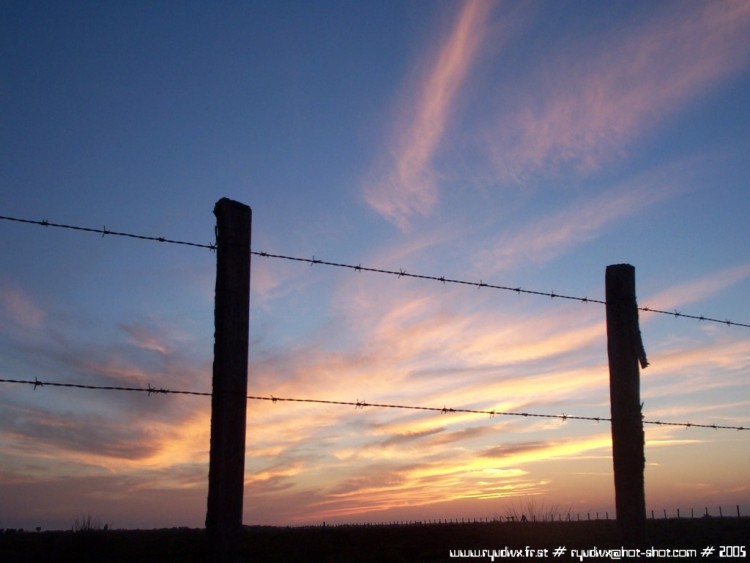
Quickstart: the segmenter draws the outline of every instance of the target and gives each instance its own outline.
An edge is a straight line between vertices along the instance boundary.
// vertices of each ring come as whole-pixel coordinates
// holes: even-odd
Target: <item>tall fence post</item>
[[[635,288],[635,268],[628,264],[619,264],[606,267],[605,279],[607,334],[607,346],[609,362],[614,476],[617,520],[621,531],[623,542],[630,546],[646,546],[646,517],[644,483],[645,454],[644,449],[645,443],[640,395],[640,380],[639,365],[644,368],[648,365],[640,334]]]
[[[231,561],[238,558],[241,544],[244,479],[249,321],[251,209],[243,204],[224,198],[215,203],[214,213],[216,217],[217,261],[215,296],[215,334],[211,410],[211,426],[209,472],[206,524],[210,560],[220,562]]]

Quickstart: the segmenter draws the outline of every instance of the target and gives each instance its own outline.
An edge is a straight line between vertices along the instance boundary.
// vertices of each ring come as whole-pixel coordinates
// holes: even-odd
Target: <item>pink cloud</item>
[[[35,305],[25,291],[19,288],[4,287],[0,289],[0,303],[10,318],[20,325],[26,328],[36,328],[40,326],[46,317],[45,312]]]
[[[586,42],[569,49],[562,48],[533,77],[519,95],[520,107],[513,107],[500,121],[492,140],[495,161],[503,177],[521,182],[530,174],[550,172],[566,164],[587,172],[619,158],[631,143],[671,114],[683,109],[697,98],[715,89],[734,74],[746,67],[750,53],[750,3],[737,1],[680,4],[678,11],[672,8],[638,27],[625,28],[622,32],[608,30],[605,38],[599,37],[596,44]]]
[[[402,229],[406,229],[412,215],[427,215],[437,203],[438,197],[435,173],[432,169],[432,158],[441,141],[459,90],[478,52],[484,33],[484,23],[491,9],[491,4],[483,0],[464,2],[449,36],[442,45],[434,62],[417,87],[417,94],[402,115],[409,116],[406,123],[400,125],[389,146],[390,156],[387,162],[364,188],[364,199],[372,208]]]
[[[569,250],[596,238],[615,223],[673,196],[677,190],[674,186],[675,179],[668,179],[672,166],[644,175],[595,197],[541,217],[508,234],[500,236],[490,249],[482,253],[476,261],[483,274],[511,269],[525,263],[542,264],[559,257]]]
[[[154,330],[137,323],[129,324],[124,323],[120,325],[121,330],[127,334],[132,344],[137,347],[147,350],[158,352],[159,354],[166,355],[171,352],[171,347],[168,343],[162,331]]]
[[[677,285],[645,299],[639,304],[653,309],[670,310],[679,306],[703,300],[725,289],[750,277],[750,264],[745,264],[709,274],[698,279]],[[647,318],[650,313],[641,313]]]

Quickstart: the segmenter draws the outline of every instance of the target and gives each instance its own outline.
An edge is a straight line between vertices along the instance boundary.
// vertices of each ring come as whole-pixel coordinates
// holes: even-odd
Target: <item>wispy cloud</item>
[[[484,0],[474,0],[463,3],[451,32],[441,46],[437,55],[428,72],[417,86],[413,100],[403,112],[403,116],[408,116],[404,123],[399,123],[389,148],[390,156],[364,187],[364,199],[372,208],[402,229],[406,229],[413,215],[427,215],[438,202],[438,191],[432,159],[442,139],[461,86],[464,81],[479,50],[484,34],[484,24],[492,8],[491,3]]]
[[[679,189],[674,178],[668,180],[665,172],[671,167],[640,176],[626,183],[616,186],[601,194],[582,201],[578,201],[560,210],[544,215],[509,233],[499,236],[489,249],[479,254],[476,264],[483,274],[509,270],[528,264],[540,265],[548,262],[579,246],[597,238],[618,222],[674,196]]]
[[[724,342],[683,342],[678,345],[656,349],[649,357],[652,363],[643,375],[644,387],[644,396],[652,398],[674,399],[678,397],[703,405],[697,409],[693,406],[689,407],[688,411],[697,412],[706,409],[724,409],[725,413],[732,412],[726,399],[713,403],[707,403],[706,399],[709,392],[741,390],[744,386],[746,370],[750,367],[750,343],[741,340]],[[673,414],[683,412],[680,407],[672,407]],[[716,372],[723,373],[722,377],[715,377]]]
[[[122,475],[140,471],[151,472],[198,463],[207,459],[210,403],[200,398],[179,398],[174,395],[160,395],[147,400],[141,393],[43,388],[32,394],[20,388],[8,390],[0,401],[0,456],[25,460],[23,466],[15,468],[14,472],[45,477],[53,466],[57,475],[78,476],[114,472]],[[193,338],[166,322],[153,318],[113,324],[119,331],[101,330],[102,323],[84,316],[73,319],[69,313],[54,310],[34,332],[33,340],[22,329],[8,335],[13,345],[9,358],[23,358],[23,370],[17,373],[8,368],[5,376],[97,385],[105,385],[209,390],[210,372],[192,350]],[[139,479],[158,488],[173,482],[175,476],[166,474],[141,475]]]
[[[574,458],[599,449],[608,448],[611,440],[608,434],[599,434],[580,440],[573,439],[556,441],[511,444],[489,447],[477,454],[458,447],[449,448],[439,443],[419,449],[419,462],[408,461],[407,451],[387,464],[386,458],[376,458],[368,465],[359,465],[356,474],[333,487],[323,497],[318,493],[309,498],[303,517],[320,519],[356,515],[363,519],[377,518],[377,512],[411,506],[437,505],[468,499],[495,499],[528,494],[538,494],[546,489],[547,482],[531,475],[519,466],[553,458]]]
[[[655,295],[649,296],[640,303],[640,305],[656,309],[669,310],[675,307],[703,300],[725,289],[750,277],[750,263],[739,266],[728,268],[719,272],[714,272],[700,278],[671,287]],[[641,314],[646,318],[650,318],[652,314],[646,312]]]
[[[607,36],[592,37],[573,45],[559,45],[524,87],[520,88],[518,101],[499,121],[491,143],[497,169],[504,178],[519,181],[533,174],[553,172],[562,166],[570,166],[584,172],[598,169],[604,164],[620,158],[632,143],[667,117],[684,108],[699,97],[714,90],[747,65],[750,46],[747,37],[750,30],[750,4],[741,0],[735,1],[670,5],[662,13],[640,25],[631,25],[613,33],[607,29]]]
[[[603,336],[600,316],[567,309],[551,313],[543,319],[521,318],[480,308],[466,312],[451,289],[421,287],[417,295],[405,284],[384,292],[378,277],[353,276],[337,294],[337,303],[351,348],[331,352],[338,336],[327,334],[328,348],[302,346],[254,365],[251,371],[258,385],[276,395],[353,400],[357,397],[371,402],[513,410],[523,407],[546,413],[545,405],[566,401],[584,399],[592,390],[606,397],[605,367],[599,364],[561,369],[565,359]],[[251,508],[253,519],[273,522],[276,514],[295,521],[344,517],[377,518],[377,512],[471,499],[489,499],[542,492],[546,487],[525,465],[550,456],[557,458],[581,455],[590,449],[602,447],[602,440],[587,437],[550,440],[531,438],[537,447],[507,444],[504,458],[476,455],[498,447],[498,436],[522,432],[525,420],[464,414],[364,408],[361,413],[351,409],[307,404],[277,405],[262,403],[250,408],[249,461],[249,475],[263,475],[262,482],[253,477],[250,490],[267,514]],[[559,422],[534,431],[561,432]],[[558,369],[543,366],[553,358]],[[368,301],[358,298],[362,292],[373,297]]]
[[[4,283],[0,288],[0,305],[5,314],[10,319],[22,327],[29,329],[38,328],[42,323],[46,316],[45,312],[34,302],[27,292],[18,287],[14,287]]]
[[[132,344],[141,349],[154,351],[160,354],[165,355],[170,352],[170,348],[164,337],[164,328],[160,329],[151,328],[139,323],[124,323],[120,325],[121,330],[127,334]]]
[[[609,416],[605,335],[601,307],[562,303],[538,316],[520,307],[490,307],[488,293],[392,279],[386,289],[380,276],[346,276],[335,293],[338,326],[314,346],[300,346],[270,358],[252,371],[262,386],[273,394],[377,402],[598,416]],[[251,508],[253,519],[273,522],[272,513],[296,522],[338,518],[378,519],[378,512],[472,499],[494,499],[546,491],[544,472],[550,463],[588,463],[591,456],[609,449],[610,437],[600,426],[558,421],[535,421],[519,417],[484,417],[471,414],[419,412],[367,408],[363,410],[309,405],[282,406],[263,403],[251,408],[250,474],[264,475],[264,482],[253,481],[251,492],[267,513]],[[746,346],[712,344],[690,351],[668,348],[652,352],[653,366],[645,373],[644,390],[650,418],[661,414],[660,398],[678,384],[676,375],[693,366],[688,386],[681,382],[684,400],[692,401],[697,391],[726,389],[732,381],[711,384],[704,376],[716,367],[740,369],[747,356]],[[672,187],[655,180],[621,187],[591,202],[591,207],[570,221],[596,220],[599,214],[615,220],[619,213],[633,213],[674,193]],[[744,266],[715,274],[685,289],[685,299],[704,296],[748,275]],[[649,428],[649,440],[672,440],[674,429]],[[339,329],[346,334],[347,347],[338,348]],[[397,247],[380,255],[401,257]],[[566,214],[553,215],[563,226]]]

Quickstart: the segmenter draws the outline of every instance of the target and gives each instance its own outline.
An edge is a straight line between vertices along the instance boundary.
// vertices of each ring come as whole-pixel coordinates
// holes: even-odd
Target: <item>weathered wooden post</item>
[[[211,561],[223,562],[238,559],[241,543],[244,479],[249,322],[251,209],[243,204],[224,198],[216,203],[214,210],[217,220],[217,265],[215,295],[215,328],[209,473],[206,527]]]
[[[644,483],[645,455],[645,443],[640,395],[639,365],[644,368],[648,365],[640,334],[635,288],[635,268],[627,264],[607,266],[605,277],[606,309],[610,387],[614,473],[617,521],[625,544],[636,547],[645,546],[646,539],[645,535],[646,517]]]

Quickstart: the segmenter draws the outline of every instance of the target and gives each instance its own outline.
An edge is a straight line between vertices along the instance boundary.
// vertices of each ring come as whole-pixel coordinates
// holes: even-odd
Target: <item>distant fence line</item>
[[[297,257],[252,250],[251,254],[261,257],[287,260],[305,263],[312,265],[322,265],[348,269],[360,272],[376,273],[404,278],[410,278],[440,282],[444,284],[456,284],[475,287],[479,289],[485,288],[530,295],[542,296],[552,299],[556,298],[587,303],[606,304],[605,300],[561,294],[552,291],[546,292],[495,284],[487,283],[482,280],[474,281],[448,278],[440,276],[408,273],[404,268],[398,271],[322,260],[315,257],[309,258]],[[98,234],[105,236],[115,236],[202,248],[214,251],[218,248],[216,242],[207,244],[171,239],[159,236],[151,236],[111,230],[104,226],[100,228],[85,227],[51,222],[47,220],[33,220],[0,215],[0,220],[46,227],[65,229]],[[750,323],[735,322],[728,319],[720,319],[703,315],[696,315],[688,314],[677,311],[667,311],[644,306],[639,306],[638,310],[646,312],[670,316],[676,318],[684,318],[739,327],[750,328]]]
[[[539,515],[518,513],[513,515],[495,515],[491,517],[467,518],[444,518],[420,520],[401,520],[378,522],[354,523],[329,523],[323,522],[318,525],[301,527],[393,527],[416,526],[513,523],[524,524],[560,522],[603,521],[611,520],[609,511],[589,511],[583,514],[579,512],[574,515],[569,511],[564,513],[546,514]],[[696,512],[692,507],[688,513],[682,513],[680,509],[676,509],[676,512],[664,509],[660,511],[650,510],[649,515],[651,520],[718,518],[734,519],[747,518],[749,516],[742,515],[738,504],[725,514],[722,507],[718,506],[712,514],[707,506],[702,511]]]
[[[539,517],[532,515],[524,520],[519,517],[495,515],[491,517],[455,518],[445,518],[414,520],[399,520],[376,522],[352,523],[332,523],[323,521],[319,524],[305,524],[298,526],[286,526],[296,528],[364,528],[436,526],[446,526],[488,524],[521,524],[519,525],[542,523],[595,521],[609,521],[609,511],[600,512],[576,513],[575,517],[570,513]],[[651,509],[650,514],[650,520],[701,519],[707,518],[730,519],[737,519],[750,517],[740,513],[740,505],[736,505],[734,510],[724,514],[721,506],[718,507],[718,515],[709,513],[709,508],[704,506],[704,511],[699,514],[692,508],[689,516],[685,514],[681,515],[680,508],[676,512],[668,512],[664,509],[658,513]],[[0,535],[4,533],[9,534],[23,532],[23,529],[9,528],[0,528]]]
[[[528,418],[535,418],[558,419],[564,422],[568,420],[575,420],[595,422],[611,422],[611,418],[570,415],[471,409],[462,408],[419,406],[395,404],[372,403],[364,401],[346,401],[322,399],[296,398],[289,398],[270,396],[261,396],[245,395],[248,400],[268,401],[275,403],[284,402],[307,403],[346,406],[362,409],[367,407],[438,412],[442,414],[461,413],[495,416],[510,416]],[[153,394],[173,394],[211,397],[213,393],[196,391],[174,390],[149,386],[143,387],[103,386],[60,382],[42,381],[38,379],[26,380],[0,378],[0,383],[23,384],[33,386],[34,390],[38,388],[49,387],[95,390],[145,393],[149,396]],[[663,421],[643,420],[643,424],[692,428],[701,428],[721,430],[750,431],[750,427]]]
[[[514,516],[507,516],[495,515],[490,517],[450,518],[425,519],[421,520],[397,520],[377,522],[349,523],[332,523],[323,521],[319,524],[305,524],[298,526],[290,526],[296,528],[354,528],[389,527],[440,526],[485,524],[534,524],[538,523],[608,521],[612,520],[608,511],[596,512],[576,513],[575,518],[571,513],[537,516],[532,514],[523,520],[522,515]],[[674,512],[669,512],[665,509],[658,511],[650,510],[650,520],[669,520],[714,518],[723,519],[737,519],[750,517],[741,514],[740,506],[736,505],[732,511],[725,513],[720,505],[712,515],[708,507],[704,507],[703,512],[697,513],[694,509],[690,509],[690,515],[684,514],[678,509]],[[0,530],[0,534],[22,532],[22,529],[9,528]]]

